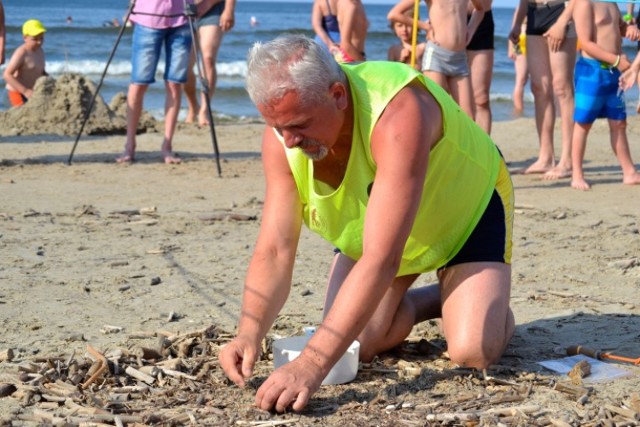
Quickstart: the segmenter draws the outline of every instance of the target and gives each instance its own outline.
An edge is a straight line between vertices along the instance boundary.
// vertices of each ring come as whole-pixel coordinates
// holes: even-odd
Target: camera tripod
[[[188,4],[187,0],[183,0],[184,10],[182,15],[186,16],[188,23],[196,56],[197,73],[205,100],[207,109],[207,113],[218,175],[221,176],[221,171],[220,158],[211,105],[208,80],[204,73],[204,61],[198,36],[195,25],[196,13],[196,8],[194,4]],[[86,112],[81,126],[76,138],[67,162],[71,166],[72,159],[82,133],[95,104],[95,102],[103,83],[109,66],[114,56],[129,21],[130,16],[133,12],[135,6],[136,0],[131,0],[129,7],[124,19],[117,38],[104,69],[95,92],[92,97],[89,107]]]

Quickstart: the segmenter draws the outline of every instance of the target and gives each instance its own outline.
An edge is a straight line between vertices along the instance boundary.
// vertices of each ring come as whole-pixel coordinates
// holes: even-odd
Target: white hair
[[[331,85],[336,82],[346,83],[346,76],[338,64],[326,49],[313,40],[305,36],[291,34],[280,36],[266,43],[256,42],[247,54],[248,71],[246,81],[246,87],[252,101],[257,105],[282,98],[287,92],[296,92],[303,105],[320,101],[326,96]]]

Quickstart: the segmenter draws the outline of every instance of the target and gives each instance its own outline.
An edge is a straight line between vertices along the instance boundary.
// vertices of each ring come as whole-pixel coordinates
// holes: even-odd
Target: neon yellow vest
[[[500,158],[499,152],[492,141],[460,108],[441,87],[406,65],[395,62],[368,61],[358,65],[341,65],[348,78],[354,106],[354,131],[350,156],[344,179],[339,188],[335,189],[313,178],[313,163],[297,148],[285,150],[303,205],[304,222],[309,228],[339,248],[342,253],[356,260],[362,256],[363,226],[370,190],[375,178],[376,166],[371,156],[370,141],[372,131],[380,115],[395,94],[413,80],[419,80],[437,100],[443,112],[444,136],[431,152],[421,203],[403,254],[398,276],[435,270],[444,265],[459,251],[477,224],[489,201],[496,183]]]

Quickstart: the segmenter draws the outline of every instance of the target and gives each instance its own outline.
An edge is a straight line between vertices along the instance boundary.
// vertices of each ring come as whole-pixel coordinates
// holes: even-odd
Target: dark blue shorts
[[[197,29],[201,28],[201,27],[210,25],[213,26],[220,26],[220,17],[225,7],[225,2],[223,1],[218,3],[213,6],[203,15],[197,19],[195,25]]]
[[[446,264],[440,269],[464,263],[477,262],[495,262],[511,264],[513,223],[513,188],[506,164],[502,161],[496,186],[488,205],[475,228],[459,252]]]

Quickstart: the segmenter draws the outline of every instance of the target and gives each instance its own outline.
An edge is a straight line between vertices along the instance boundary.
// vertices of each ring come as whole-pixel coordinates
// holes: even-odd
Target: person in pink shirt
[[[165,163],[170,164],[180,163],[180,158],[173,152],[172,141],[180,106],[182,86],[187,80],[187,70],[192,42],[191,32],[185,13],[185,0],[137,0],[130,19],[134,26],[132,42],[132,74],[127,97],[127,135],[124,153],[115,160],[119,163],[130,163],[135,160],[136,140],[136,133],[143,106],[144,96],[149,85],[155,82],[155,75],[163,45],[165,52],[165,67],[164,76],[166,92],[164,137],[161,148],[162,155]],[[192,4],[194,0],[186,0],[187,4]]]

